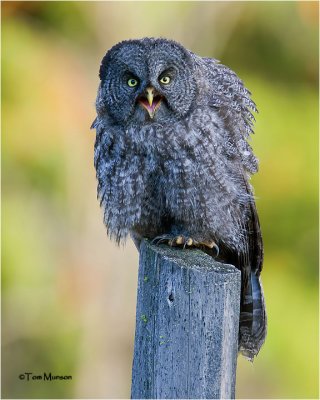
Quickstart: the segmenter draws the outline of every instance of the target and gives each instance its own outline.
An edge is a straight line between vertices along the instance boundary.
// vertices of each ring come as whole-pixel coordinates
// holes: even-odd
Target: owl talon
[[[199,244],[209,248],[211,249],[215,249],[216,253],[216,256],[220,255],[219,254],[219,248],[217,244],[213,241],[204,241],[200,243]]]
[[[152,239],[151,243],[157,245],[167,242],[171,241],[170,240],[170,236],[166,235],[162,235],[164,236],[158,236],[153,239]]]

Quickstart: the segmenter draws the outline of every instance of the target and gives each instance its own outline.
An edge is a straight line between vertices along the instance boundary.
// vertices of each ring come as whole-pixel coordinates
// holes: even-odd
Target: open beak
[[[163,97],[159,95],[154,88],[150,86],[146,88],[145,94],[141,96],[138,98],[138,102],[147,110],[149,115],[151,119],[153,119],[156,111],[159,107],[161,103]]]

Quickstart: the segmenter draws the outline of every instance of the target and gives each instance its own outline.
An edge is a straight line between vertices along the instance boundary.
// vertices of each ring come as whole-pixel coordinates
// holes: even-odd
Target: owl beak
[[[151,107],[152,107],[154,96],[154,89],[152,87],[148,87],[146,90],[146,95],[148,102],[150,106]]]
[[[162,96],[159,95],[154,88],[150,86],[146,88],[145,93],[144,95],[138,98],[139,103],[147,110],[149,115],[151,119],[153,119],[156,112],[160,105],[162,100]]]

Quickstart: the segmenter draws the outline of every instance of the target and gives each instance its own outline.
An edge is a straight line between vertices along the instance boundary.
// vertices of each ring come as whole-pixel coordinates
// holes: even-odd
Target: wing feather
[[[240,177],[240,184],[248,195],[239,212],[239,208],[235,208],[234,222],[239,226],[244,236],[244,245],[242,249],[232,249],[221,243],[221,257],[226,262],[231,263],[242,271],[242,287],[239,338],[239,349],[243,354],[251,359],[258,353],[266,335],[266,316],[262,289],[259,277],[262,269],[263,259],[263,245],[260,225],[252,189],[249,182],[249,176],[258,171],[258,162],[248,141],[249,137],[253,133],[253,124],[255,120],[252,112],[257,112],[256,106],[251,98],[251,94],[242,81],[232,70],[213,59],[203,58],[193,55],[195,63],[207,83],[205,97],[209,106],[215,109],[224,125],[226,154],[228,154],[228,146],[232,148],[233,161]]]

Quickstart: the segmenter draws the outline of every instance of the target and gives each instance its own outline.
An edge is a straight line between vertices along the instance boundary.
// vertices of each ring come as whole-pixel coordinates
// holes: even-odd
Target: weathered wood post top
[[[180,399],[184,398],[200,399],[235,398],[235,385],[239,322],[241,277],[240,272],[233,266],[220,263],[199,250],[171,248],[165,245],[155,246],[144,240],[140,248],[140,256],[137,303],[135,344],[132,377],[131,397],[135,399]]]

